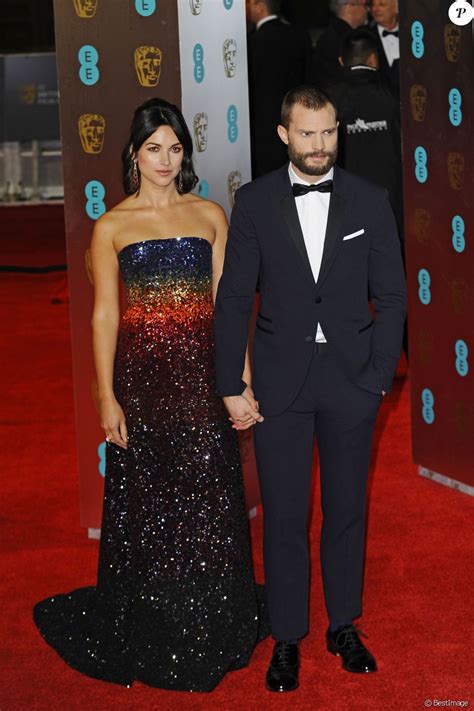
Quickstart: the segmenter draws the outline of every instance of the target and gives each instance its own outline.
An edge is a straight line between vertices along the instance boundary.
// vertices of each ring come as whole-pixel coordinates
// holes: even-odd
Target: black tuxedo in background
[[[326,605],[332,623],[348,623],[360,614],[364,541],[365,495],[373,426],[383,391],[389,391],[399,355],[406,307],[405,285],[398,235],[386,191],[336,167],[319,279],[314,282],[287,170],[286,166],[246,185],[237,192],[230,227],[223,274],[218,289],[215,312],[217,384],[220,396],[241,394],[248,324],[258,280],[260,289],[260,309],[255,332],[253,356],[253,387],[265,422],[255,425],[255,442],[264,514],[264,549],[267,592],[273,636],[278,639],[297,639],[307,633],[309,572],[307,542],[307,523],[314,434],[318,442],[321,470],[321,496],[324,519],[321,541],[321,556]],[[314,343],[318,321],[328,344]],[[376,310],[373,322],[367,298],[369,289]]]
[[[311,56],[311,44],[309,36],[305,31],[276,19],[265,22],[258,30],[248,36],[248,60],[250,116],[252,159],[252,171],[254,178],[263,175],[283,165],[287,159],[287,148],[278,137],[276,130],[280,120],[281,105],[284,97],[288,90],[306,82],[309,76]]]
[[[379,61],[379,70],[386,79],[397,102],[400,103],[400,75],[399,60],[395,60],[391,66],[389,65],[383,44],[381,40],[377,25],[376,24],[369,29],[372,32],[376,42]]]
[[[353,31],[351,25],[344,20],[332,15],[328,26],[320,36],[315,47],[312,63],[311,82],[316,86],[323,89],[341,80],[343,72],[339,59],[341,55],[345,38]]]

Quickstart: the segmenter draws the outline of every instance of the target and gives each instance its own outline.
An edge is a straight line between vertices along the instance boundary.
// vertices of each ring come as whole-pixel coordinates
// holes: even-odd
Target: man
[[[366,24],[368,13],[368,2],[364,0],[331,0],[331,7],[334,14],[327,29],[323,33],[318,40],[313,58],[312,83],[323,88],[335,83],[342,79],[342,72],[339,60],[344,39],[351,31]]]
[[[378,51],[380,62],[380,70],[386,77],[389,82],[395,97],[399,100],[400,92],[399,65],[400,52],[399,45],[398,6],[398,0],[372,0],[371,5],[371,14],[374,20],[375,24],[372,29],[378,45]]]
[[[360,615],[365,526],[365,498],[373,427],[383,394],[389,391],[399,356],[406,304],[404,277],[396,226],[386,192],[335,166],[337,151],[337,123],[335,109],[326,95],[309,85],[289,91],[283,102],[279,136],[287,146],[290,164],[238,189],[232,215],[224,267],[216,302],[216,361],[218,390],[237,430],[255,424],[255,443],[264,514],[264,555],[266,587],[272,634],[276,642],[265,682],[270,691],[290,691],[298,687],[299,641],[308,631],[309,560],[307,524],[314,434],[319,447],[323,524],[321,538],[321,560],[325,598],[330,624],[327,635],[327,650],[342,657],[344,669],[354,672],[375,672],[376,661],[362,643],[352,621]],[[254,390],[240,379],[244,368],[248,325],[258,280],[260,288],[260,310],[257,320],[253,349]],[[371,318],[367,297],[369,289],[375,309],[375,320]]]
[[[328,92],[335,103],[340,124],[340,134],[338,163],[344,168],[381,186],[388,190],[391,204],[395,214],[400,235],[403,227],[401,141],[398,106],[385,79],[379,70],[378,44],[372,33],[367,30],[359,29],[348,35],[344,41],[340,60],[344,71],[344,81],[328,88]]]
[[[248,58],[251,140],[252,150],[252,169],[253,177],[257,177],[283,165],[286,161],[286,152],[276,132],[276,127],[279,122],[281,103],[286,92],[291,88],[307,80],[311,62],[311,42],[306,32],[284,22],[277,17],[282,0],[246,0],[247,19],[256,25],[256,30],[248,36]]]

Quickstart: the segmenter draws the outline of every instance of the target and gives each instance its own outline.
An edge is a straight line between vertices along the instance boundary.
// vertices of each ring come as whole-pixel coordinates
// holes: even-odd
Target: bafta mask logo
[[[193,125],[195,141],[196,147],[198,152],[202,152],[206,150],[207,146],[208,138],[208,116],[204,111],[199,113],[195,114],[193,121]]]
[[[90,249],[86,249],[84,256],[85,267],[86,271],[89,281],[92,286],[94,285],[92,267],[92,262],[91,258]]]
[[[37,95],[36,86],[35,84],[23,84],[20,88],[20,101],[22,104],[31,105],[35,104]]]
[[[459,402],[459,401],[454,404],[454,419],[458,433],[465,436],[471,435],[473,426],[473,409],[472,405],[466,402]]]
[[[98,154],[102,151],[106,124],[104,117],[98,114],[82,114],[78,120],[78,127],[82,145],[84,152],[90,154]]]
[[[464,155],[458,152],[450,152],[448,155],[448,173],[450,185],[453,190],[461,190],[464,183],[464,174],[465,162]]]
[[[223,52],[224,68],[226,77],[230,78],[234,77],[236,72],[237,50],[237,42],[233,39],[226,39],[223,44]]]
[[[76,12],[79,17],[89,19],[95,16],[99,0],[73,0],[73,2]]]
[[[198,15],[201,13],[202,5],[203,0],[189,0],[190,4],[190,8],[193,15]]]
[[[434,339],[432,333],[424,330],[422,330],[418,333],[417,344],[418,355],[420,363],[424,367],[428,367],[432,363],[434,352]]]
[[[420,84],[414,84],[410,89],[410,104],[412,116],[415,121],[421,122],[425,119],[426,111],[427,92],[425,87]]]
[[[242,178],[241,173],[237,170],[236,170],[229,173],[227,180],[228,194],[230,206],[233,207],[235,200],[235,194],[237,190],[242,184]]]
[[[414,216],[414,229],[417,242],[422,245],[426,245],[429,240],[429,231],[431,219],[431,215],[429,211],[425,209],[421,208],[416,208]]]
[[[453,310],[455,314],[461,314],[464,312],[467,298],[468,297],[469,289],[467,282],[461,278],[454,278],[451,283],[451,297]]]
[[[156,87],[160,79],[162,59],[162,52],[158,47],[150,46],[140,46],[135,49],[134,55],[135,67],[139,83],[145,87]]]
[[[461,28],[449,23],[444,27],[444,41],[446,56],[449,62],[457,62],[459,59],[461,48]]]

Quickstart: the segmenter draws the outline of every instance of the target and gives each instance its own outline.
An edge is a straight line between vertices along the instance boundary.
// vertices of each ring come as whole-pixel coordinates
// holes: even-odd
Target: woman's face
[[[168,126],[160,126],[142,145],[138,151],[136,158],[141,175],[141,181],[148,181],[154,185],[160,187],[166,187],[173,181],[180,171],[184,153],[183,147],[172,128]]]

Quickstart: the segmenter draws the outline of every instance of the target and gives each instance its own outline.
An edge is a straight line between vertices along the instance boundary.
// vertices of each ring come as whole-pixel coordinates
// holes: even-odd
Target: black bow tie
[[[297,183],[293,183],[292,188],[293,196],[296,197],[302,196],[310,192],[314,192],[329,193],[333,191],[333,180],[327,180],[322,182],[314,184],[308,185]]]
[[[399,36],[399,32],[398,30],[394,31],[389,31],[384,29],[382,33],[382,37],[386,37],[392,35],[398,38]]]

